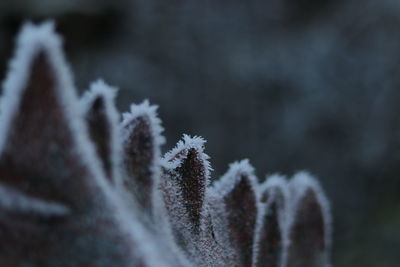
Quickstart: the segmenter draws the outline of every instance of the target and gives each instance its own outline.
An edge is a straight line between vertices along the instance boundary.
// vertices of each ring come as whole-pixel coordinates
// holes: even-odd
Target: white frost
[[[327,254],[330,250],[332,242],[332,219],[331,215],[330,204],[321,186],[317,180],[311,175],[308,172],[302,171],[294,175],[294,177],[290,180],[289,184],[290,200],[289,214],[287,222],[289,230],[293,223],[295,223],[296,214],[298,211],[298,205],[306,194],[308,190],[312,190],[314,193],[318,203],[320,205],[321,209],[324,227],[324,241],[326,246],[325,250]],[[326,256],[329,258],[329,255]]]
[[[257,179],[254,173],[254,167],[250,164],[248,159],[242,159],[244,160],[234,162],[230,164],[228,170],[219,180],[214,182],[213,187],[214,192],[220,194],[224,197],[226,195],[234,189],[237,183],[239,183],[242,178],[242,176],[247,177],[257,197],[258,191],[256,190],[257,186]]]
[[[200,212],[202,220],[205,216],[206,191],[210,183],[210,173],[212,170],[209,160],[209,156],[204,152],[204,145],[206,141],[201,137],[197,136],[191,137],[188,135],[184,134],[183,139],[178,142],[175,148],[166,153],[161,162],[164,169],[174,173],[174,170],[180,166],[184,161],[187,157],[189,150],[193,149],[196,151],[196,155],[204,168],[204,175],[203,173],[205,179],[204,184],[204,199],[202,207]],[[171,194],[174,190],[175,191],[171,197],[177,197],[170,202],[174,204],[172,208],[176,209],[178,211],[180,205],[176,205],[177,203],[186,201],[182,197],[180,190],[175,190],[175,188],[181,189],[179,185],[177,185],[175,180],[169,179],[169,177],[164,177],[164,183]],[[184,213],[186,212],[180,211],[177,213]]]
[[[202,138],[197,136],[192,137],[184,134],[182,140],[177,143],[176,147],[166,153],[162,161],[162,166],[166,172],[162,180],[161,189],[164,195],[164,199],[168,213],[169,223],[174,230],[175,240],[178,235],[182,236],[186,244],[184,248],[186,252],[193,261],[196,266],[207,266],[212,263],[209,259],[216,255],[210,252],[204,244],[208,238],[203,236],[205,220],[207,216],[206,203],[206,196],[207,188],[209,184],[211,168],[209,161],[209,156],[204,153],[204,145],[206,141]],[[187,211],[184,206],[185,200],[182,194],[182,188],[173,177],[182,175],[175,170],[183,163],[191,149],[194,149],[198,160],[202,165],[204,173],[201,174],[204,179],[204,193],[202,206],[200,211],[200,233],[195,232]],[[187,177],[179,177],[184,179]]]
[[[0,207],[4,209],[12,212],[28,214],[35,214],[47,217],[58,216],[65,216],[70,213],[70,209],[65,205],[51,201],[43,200],[28,195],[18,190],[4,184],[0,184]]]
[[[259,252],[260,239],[261,231],[263,230],[265,217],[269,211],[272,203],[279,201],[278,206],[278,221],[280,229],[283,249],[282,252],[280,266],[285,266],[285,263],[287,255],[287,247],[289,243],[288,237],[287,220],[288,214],[289,194],[288,183],[286,177],[278,174],[272,174],[274,175],[267,176],[265,181],[258,185],[257,189],[259,198],[259,212],[257,218],[256,228],[254,241],[253,252],[253,265],[256,266]],[[268,200],[264,203],[260,201],[265,193],[269,194]],[[281,198],[281,201],[278,200]]]
[[[240,245],[236,249],[241,249],[240,244],[232,244],[238,241],[233,241],[229,235],[229,217],[236,216],[235,214],[229,214],[230,211],[227,210],[227,204],[224,198],[229,195],[242,180],[242,179],[246,179],[249,184],[254,195],[255,206],[256,212],[254,220],[252,241],[253,245],[251,253],[254,253],[254,242],[256,227],[257,217],[260,210],[259,195],[257,188],[258,183],[257,178],[254,173],[254,167],[250,164],[248,159],[244,159],[230,164],[227,172],[217,181],[213,185],[207,192],[212,220],[218,225],[214,225],[215,233],[215,237],[222,246],[229,248],[226,251],[229,258],[235,262],[237,261],[237,253],[242,253],[239,251],[235,251],[234,246]],[[241,220],[250,220],[245,215]]]
[[[131,122],[140,117],[145,117],[150,124],[149,126],[152,136],[155,142],[154,146],[157,148],[156,155],[158,157],[160,156],[160,152],[159,147],[165,143],[165,138],[161,135],[164,129],[161,125],[161,121],[157,114],[158,105],[150,105],[148,100],[144,100],[141,104],[132,104],[130,107],[130,112],[126,112],[122,114],[122,119],[121,128],[128,127]],[[130,135],[130,131],[125,131],[123,138],[125,138]],[[134,128],[132,126],[131,130]]]
[[[134,121],[141,117],[145,119],[149,124],[149,130],[152,138],[154,142],[153,161],[152,171],[153,175],[153,181],[156,186],[159,182],[160,170],[160,162],[161,152],[160,148],[165,142],[165,138],[161,135],[164,129],[161,125],[161,121],[158,116],[157,112],[158,106],[156,105],[150,105],[148,100],[144,100],[141,104],[132,104],[130,107],[130,112],[126,112],[122,114],[122,121],[120,125],[120,130],[121,134],[122,142],[129,139],[136,125]]]
[[[152,212],[154,217],[158,213],[162,212],[163,208],[162,205],[162,201],[158,187],[160,182],[161,170],[161,164],[160,160],[161,156],[161,152],[160,147],[165,143],[165,139],[162,133],[164,129],[161,124],[161,121],[157,113],[158,105],[150,105],[148,100],[144,100],[141,104],[132,104],[130,107],[130,112],[126,112],[122,114],[122,121],[119,129],[122,143],[130,139],[133,132],[136,126],[136,122],[138,118],[143,118],[148,124],[149,128],[149,132],[153,141],[152,162],[152,166],[150,166],[152,176],[151,178],[153,182],[152,199],[153,208]],[[123,190],[122,184],[120,186]]]
[[[99,79],[91,83],[89,90],[86,91],[80,100],[80,106],[84,117],[88,112],[89,112],[94,102],[98,99],[102,99],[104,104],[105,112],[106,119],[109,124],[110,136],[111,137],[110,144],[112,171],[112,177],[115,183],[117,184],[121,183],[120,167],[121,165],[121,155],[122,151],[120,139],[119,127],[119,123],[120,117],[118,112],[115,106],[115,100],[118,89],[105,83],[102,79]]]
[[[183,134],[182,140],[179,141],[175,147],[164,155],[162,162],[163,166],[167,169],[174,169],[178,167],[182,164],[182,159],[186,158],[188,151],[192,148],[196,150],[200,161],[202,161],[205,168],[206,186],[210,185],[209,184],[210,173],[212,170],[209,160],[210,158],[204,151],[204,145],[206,142],[206,140],[199,136],[194,136],[192,137],[186,134]]]
[[[64,57],[61,51],[62,41],[61,37],[54,33],[54,22],[46,22],[37,26],[31,23],[27,23],[23,25],[22,29],[17,38],[15,56],[10,62],[8,68],[8,72],[6,79],[3,83],[3,95],[0,104],[0,111],[1,115],[0,120],[0,154],[3,150],[11,122],[16,114],[23,91],[26,89],[29,78],[32,63],[36,56],[42,51],[46,53],[49,59],[51,65],[56,73],[58,83],[68,88],[72,88],[72,76],[65,62]],[[68,93],[68,99],[72,93]],[[57,93],[64,94],[62,91]]]
[[[106,83],[101,79],[98,79],[90,84],[90,88],[84,93],[80,100],[82,110],[84,114],[87,113],[94,101],[98,98],[102,98],[104,101],[106,110],[108,115],[114,116],[113,120],[119,123],[119,115],[115,107],[114,102],[118,91],[118,87],[111,86]]]

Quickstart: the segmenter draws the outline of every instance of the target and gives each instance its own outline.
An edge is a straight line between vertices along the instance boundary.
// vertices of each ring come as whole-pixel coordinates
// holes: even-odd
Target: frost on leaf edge
[[[142,117],[148,124],[151,136],[154,142],[153,161],[152,171],[153,173],[152,177],[154,185],[153,192],[153,196],[157,199],[153,199],[154,204],[159,206],[157,198],[159,198],[158,194],[157,189],[159,182],[159,178],[161,174],[160,165],[161,167],[161,151],[160,147],[165,143],[165,138],[162,134],[165,129],[161,126],[162,122],[157,113],[158,105],[151,105],[147,99],[139,104],[130,104],[130,111],[122,113],[122,121],[119,126],[120,141],[122,146],[122,143],[129,139],[136,126],[134,122],[139,118]]]
[[[326,243],[326,251],[329,252],[331,248],[332,244],[332,219],[331,212],[330,203],[323,189],[318,180],[307,171],[301,171],[296,173],[288,183],[289,188],[289,192],[291,196],[289,207],[288,226],[286,227],[290,228],[296,218],[296,214],[299,201],[306,193],[308,189],[311,189],[315,194],[317,200],[321,207],[322,216],[324,225],[324,240]]]
[[[44,200],[34,197],[25,194],[25,193],[6,185],[0,183],[0,208],[10,211],[14,213],[27,214],[31,214],[33,213],[45,217],[61,217],[69,215],[71,211],[69,207],[63,204],[56,202],[52,201]]]
[[[257,179],[254,172],[255,172],[254,167],[250,163],[248,159],[242,159],[244,160],[234,162],[230,164],[228,170],[219,180],[215,181],[211,189],[212,193],[218,195],[225,196],[233,190],[237,183],[239,183],[243,175],[248,180],[255,194],[257,200],[258,200]]]
[[[272,200],[274,199],[270,198],[264,203],[261,202],[261,199],[264,193],[269,190],[273,190],[273,192],[279,189],[282,193],[284,201],[284,206],[282,210],[278,219],[282,236],[282,243],[283,249],[281,258],[282,262],[281,262],[280,266],[285,266],[287,255],[287,246],[289,245],[287,221],[289,216],[288,211],[290,196],[288,185],[288,181],[286,176],[278,174],[274,174],[270,175],[267,175],[265,181],[257,185],[258,197],[259,213],[257,217],[256,225],[255,230],[255,234],[253,248],[253,263],[255,267],[257,264],[259,251],[260,233],[263,226],[263,219],[268,208]]]
[[[175,147],[165,154],[161,161],[162,166],[165,172],[166,171],[174,170],[182,165],[190,150],[193,149],[195,150],[196,156],[200,162],[202,162],[204,169],[205,184],[204,185],[204,196],[203,205],[200,212],[201,213],[200,220],[200,231],[204,231],[204,219],[206,218],[207,206],[207,193],[209,189],[210,179],[210,173],[212,169],[208,160],[209,156],[204,152],[204,145],[206,140],[199,136],[194,136],[192,137],[184,133],[182,139],[177,143]],[[179,197],[181,197],[181,191],[177,190]],[[187,236],[190,236],[189,231]]]
[[[157,112],[158,108],[158,105],[151,105],[147,99],[142,102],[143,103],[137,104],[131,104],[129,112],[123,112],[122,117],[121,127],[122,129],[126,127],[136,119],[140,117],[145,117],[147,122],[149,122],[152,136],[155,142],[154,146],[156,147],[158,151],[156,151],[156,156],[159,157],[161,152],[160,153],[159,147],[165,143],[165,139],[162,135],[164,129],[161,125],[161,120],[158,116]],[[123,137],[124,139],[131,134],[128,130]]]
[[[98,79],[90,84],[89,89],[84,93],[79,102],[82,113],[85,117],[92,107],[93,103],[100,98],[103,102],[104,107],[105,111],[105,115],[107,120],[110,124],[110,132],[111,140],[110,145],[112,168],[112,176],[115,181],[114,182],[118,184],[121,183],[122,177],[121,177],[119,168],[120,168],[122,148],[118,129],[118,125],[120,117],[115,105],[115,99],[119,88],[109,85],[101,79]]]
[[[91,83],[89,89],[86,91],[84,93],[80,100],[81,109],[84,114],[88,112],[93,102],[98,98],[103,99],[105,105],[106,111],[108,116],[113,116],[113,121],[118,122],[119,120],[119,115],[115,107],[115,100],[118,90],[118,88],[110,85],[106,83],[103,79],[98,79]]]
[[[162,160],[162,166],[166,169],[175,169],[179,167],[183,162],[183,161],[187,156],[187,154],[190,149],[195,149],[196,153],[199,158],[199,160],[203,162],[206,180],[206,189],[210,183],[210,174],[212,170],[213,170],[209,161],[210,157],[204,152],[206,140],[200,136],[196,136],[190,137],[192,136],[183,133],[182,139],[177,143],[175,147],[165,154]],[[179,154],[178,158],[175,156]]]
[[[54,72],[54,76],[56,84],[55,88],[53,89],[66,117],[66,123],[70,130],[75,147],[86,165],[93,174],[97,182],[101,182],[104,175],[102,171],[96,154],[93,146],[88,136],[88,132],[83,120],[79,107],[79,103],[75,88],[73,84],[73,78],[62,50],[62,41],[60,36],[55,33],[55,27],[53,21],[49,21],[38,25],[35,25],[29,22],[24,24],[17,38],[17,46],[14,57],[10,62],[9,69],[6,79],[3,84],[4,92],[0,102],[0,108],[1,112],[0,119],[0,155],[4,149],[10,126],[19,108],[20,102],[26,89],[30,77],[31,67],[36,56],[42,51],[45,55],[48,63]]]

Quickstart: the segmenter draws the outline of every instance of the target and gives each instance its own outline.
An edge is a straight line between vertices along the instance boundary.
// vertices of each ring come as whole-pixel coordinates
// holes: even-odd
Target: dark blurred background
[[[249,157],[261,180],[269,173],[277,172],[292,175],[295,171],[305,169],[318,176],[332,202],[334,217],[334,241],[333,262],[335,266],[399,266],[400,236],[400,1],[396,0],[168,0],[159,1],[147,0],[120,1],[112,0],[15,0],[0,2],[0,78],[4,79],[5,68],[12,52],[14,36],[24,20],[40,21],[52,17],[57,23],[58,31],[64,35],[66,52],[75,74],[77,88],[84,90],[93,79],[101,77],[111,84],[119,87],[118,106],[121,111],[126,111],[131,102],[139,102],[146,98],[159,105],[167,140],[164,151],[170,149],[183,133],[202,136],[208,140],[207,147],[214,168],[213,179],[225,171],[229,162]]]

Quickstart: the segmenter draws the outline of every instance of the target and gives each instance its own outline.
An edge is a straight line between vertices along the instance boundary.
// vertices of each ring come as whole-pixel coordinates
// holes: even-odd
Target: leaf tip
[[[152,134],[155,141],[155,145],[158,146],[165,144],[165,139],[162,135],[164,128],[162,127],[160,117],[159,119],[157,111],[158,109],[158,105],[151,105],[147,99],[142,102],[143,103],[137,104],[132,104],[130,107],[130,111],[122,114],[122,118],[121,127],[123,129],[128,128],[130,124],[131,124],[139,118],[141,117],[145,119],[148,123]]]

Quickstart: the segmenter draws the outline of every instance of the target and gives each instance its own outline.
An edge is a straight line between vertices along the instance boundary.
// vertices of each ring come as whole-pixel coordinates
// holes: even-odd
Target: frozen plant
[[[260,185],[248,160],[233,163],[223,177],[211,184],[209,157],[204,152],[205,139],[185,135],[175,148],[162,157],[160,147],[164,142],[160,120],[157,115],[157,108],[146,101],[138,105],[132,105],[129,112],[122,114],[122,121],[113,101],[117,90],[101,80],[95,81],[81,99],[77,97],[70,72],[61,49],[61,39],[54,31],[54,24],[49,22],[39,25],[25,24],[17,40],[17,48],[4,84],[0,112],[0,266],[242,266],[320,267],[329,266],[331,239],[331,222],[328,202],[317,181],[304,171],[290,180],[280,176],[269,177]]]

